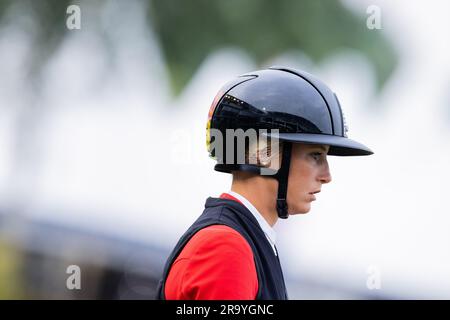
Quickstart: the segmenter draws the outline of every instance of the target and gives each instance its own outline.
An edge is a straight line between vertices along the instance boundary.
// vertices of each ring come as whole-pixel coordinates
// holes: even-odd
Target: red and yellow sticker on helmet
[[[208,114],[206,129],[206,144],[207,150],[210,154],[211,152],[211,134],[210,134],[212,118],[215,110],[218,104],[224,93],[221,89],[216,95],[210,107]]]

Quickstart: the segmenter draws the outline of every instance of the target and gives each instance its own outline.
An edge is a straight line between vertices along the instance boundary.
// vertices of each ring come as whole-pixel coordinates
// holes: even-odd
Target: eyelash
[[[316,161],[320,161],[322,156],[322,153],[318,152],[313,153],[311,154]],[[318,156],[318,158],[315,157]]]

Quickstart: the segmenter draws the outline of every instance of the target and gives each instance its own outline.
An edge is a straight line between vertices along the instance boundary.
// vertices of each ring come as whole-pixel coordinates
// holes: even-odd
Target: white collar
[[[229,191],[228,194],[229,194],[237,199],[251,212],[258,222],[266,237],[271,245],[274,251],[275,255],[277,255],[277,252],[275,247],[276,237],[276,233],[275,231],[261,214],[245,197],[233,191]]]

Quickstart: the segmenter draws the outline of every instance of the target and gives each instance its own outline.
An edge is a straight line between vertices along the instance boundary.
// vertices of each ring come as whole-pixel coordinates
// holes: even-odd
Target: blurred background
[[[205,125],[210,103],[221,85],[240,74],[272,65],[284,65],[308,71],[325,81],[338,94],[349,125],[349,137],[365,143],[376,152],[372,157],[328,158],[334,181],[325,186],[309,214],[282,220],[276,226],[278,247],[291,299],[450,299],[450,205],[448,201],[450,150],[450,38],[449,1],[419,1],[231,0],[150,0],[134,1],[0,0],[0,299],[152,299],[163,264],[180,236],[202,211],[205,199],[230,189],[229,175],[215,172],[205,149]],[[68,286],[72,265],[80,267],[80,289]]]

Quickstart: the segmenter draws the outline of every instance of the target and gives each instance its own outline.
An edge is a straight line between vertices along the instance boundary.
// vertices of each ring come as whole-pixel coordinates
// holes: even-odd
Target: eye
[[[311,155],[316,161],[320,161],[323,155],[323,153],[319,152],[313,152],[315,153],[311,153]]]

